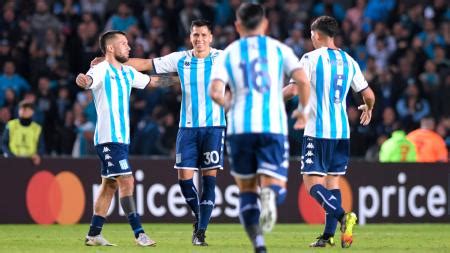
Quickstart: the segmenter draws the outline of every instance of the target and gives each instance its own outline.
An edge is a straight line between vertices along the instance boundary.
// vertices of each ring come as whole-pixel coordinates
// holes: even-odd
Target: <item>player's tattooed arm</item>
[[[150,86],[153,87],[168,87],[174,85],[180,84],[180,80],[179,80],[178,76],[164,75],[152,75],[151,77]]]

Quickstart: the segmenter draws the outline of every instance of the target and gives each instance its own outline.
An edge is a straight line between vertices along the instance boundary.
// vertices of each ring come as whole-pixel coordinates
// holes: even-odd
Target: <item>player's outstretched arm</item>
[[[370,87],[365,88],[362,92],[361,90],[361,95],[364,101],[364,104],[359,106],[358,107],[359,110],[362,110],[362,113],[360,117],[360,124],[364,125],[365,126],[369,124],[371,120],[372,115],[372,111],[375,103],[375,97],[374,93]]]
[[[124,64],[131,66],[140,72],[148,71],[153,72],[153,60],[151,59],[133,58],[129,58],[129,60]],[[95,57],[91,62],[91,67],[96,65],[103,61],[104,61],[105,58],[103,57]]]
[[[149,82],[150,87],[156,88],[157,87],[167,87],[180,84],[180,81],[178,76],[162,75],[153,75],[152,74],[150,84]]]
[[[307,77],[306,73],[301,69],[296,69],[292,74],[292,78],[296,84],[296,91],[299,97],[299,102],[298,109],[294,111],[292,117],[297,119],[294,125],[294,129],[301,129],[305,127],[307,118],[309,113],[309,105],[308,105],[310,93],[310,82]]]
[[[84,89],[85,89],[89,88],[92,84],[93,80],[91,76],[81,73],[76,77],[76,84],[80,87]]]

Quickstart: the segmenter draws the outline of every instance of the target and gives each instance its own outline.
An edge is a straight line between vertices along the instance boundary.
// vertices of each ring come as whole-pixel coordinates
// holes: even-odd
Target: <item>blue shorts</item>
[[[303,137],[301,164],[301,174],[309,174],[325,176],[328,175],[344,175],[346,172],[350,151],[350,144],[348,139],[322,139],[307,136]]]
[[[204,170],[213,169],[223,169],[223,153],[225,133],[225,127],[200,127],[198,128],[180,128],[177,135],[176,146],[176,162],[174,168],[179,169],[198,170],[199,168]]]
[[[123,175],[132,174],[132,171],[128,161],[128,155],[129,145],[120,143],[106,143],[95,146],[97,153],[101,161],[101,176],[105,178],[114,178]]]
[[[289,146],[286,136],[279,134],[268,134],[270,133],[258,134],[239,134],[228,136],[227,145],[231,168],[231,174],[235,177],[243,179],[255,177],[258,174],[263,174],[285,181],[287,181]]]

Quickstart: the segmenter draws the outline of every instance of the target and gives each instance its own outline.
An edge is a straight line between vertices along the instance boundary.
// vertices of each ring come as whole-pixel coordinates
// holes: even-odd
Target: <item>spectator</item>
[[[363,16],[366,5],[366,0],[356,0],[356,2],[355,6],[347,10],[345,19],[349,21],[354,29],[358,32],[362,27],[362,25],[364,20],[364,16]]]
[[[335,17],[339,22],[343,21],[345,17],[345,12],[343,8],[338,2],[339,1],[331,0],[322,0],[322,1],[318,3],[313,7],[312,14],[315,17],[326,15]]]
[[[110,17],[105,27],[105,30],[113,30],[126,31],[132,26],[137,25],[137,20],[135,16],[134,17],[130,6],[125,2],[121,2],[118,7],[117,9],[117,13]]]
[[[54,142],[55,143],[54,150],[57,155],[72,155],[73,147],[74,147],[74,143],[77,137],[77,129],[74,123],[74,115],[73,111],[66,111],[65,117],[63,122],[57,125],[56,130],[56,138]]]
[[[445,42],[444,37],[437,32],[435,26],[434,22],[432,20],[426,19],[424,25],[424,31],[419,34],[418,35],[418,36],[423,43],[424,49],[428,57],[432,59],[434,58],[434,48],[439,45],[441,46],[445,46]]]
[[[41,131],[42,130],[41,126],[32,120],[34,109],[34,105],[27,101],[22,101],[19,106],[19,119],[14,119],[9,121],[3,133],[2,144],[3,153],[5,157],[24,157],[31,158],[34,165],[39,165],[41,161],[41,157],[44,153],[45,149]]]
[[[62,26],[58,19],[51,13],[49,12],[49,8],[48,3],[44,0],[35,0],[35,12],[31,18],[31,30],[33,37],[37,38],[39,45],[44,41],[44,37],[48,29],[53,29],[58,35],[61,30]]]
[[[24,92],[30,90],[30,86],[26,79],[24,78],[20,75],[16,73],[16,70],[14,62],[10,61],[8,61],[4,63],[3,72],[4,73],[0,75],[0,96],[2,96],[5,90],[9,88],[11,88],[15,93],[17,97],[18,97],[22,96]],[[2,101],[2,98],[0,98],[0,101]]]
[[[435,122],[433,118],[429,117],[422,118],[420,128],[415,130],[411,132],[407,135],[407,139],[415,145],[416,149],[417,158],[417,162],[448,162],[448,151],[444,139],[438,134],[434,131],[435,127]]]
[[[403,97],[399,99],[396,105],[396,108],[403,125],[406,126],[406,130],[410,130],[414,129],[416,125],[418,125],[421,119],[430,113],[430,106],[428,101],[420,96],[419,89],[414,79],[410,79],[408,82],[408,86]]]

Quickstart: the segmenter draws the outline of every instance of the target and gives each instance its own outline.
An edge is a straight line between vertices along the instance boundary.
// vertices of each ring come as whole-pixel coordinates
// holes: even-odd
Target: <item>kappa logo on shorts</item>
[[[110,151],[110,149],[109,148],[105,146],[103,149],[103,153],[106,153]]]
[[[105,155],[105,160],[109,160],[113,158],[108,154]]]
[[[309,151],[304,155],[308,157],[309,156],[314,156],[314,154],[311,150],[307,150]]]
[[[108,162],[107,165],[109,167],[113,167],[115,165],[111,162]]]
[[[312,159],[311,158],[307,158],[309,159],[306,159],[305,163],[308,164],[313,164],[314,163]]]
[[[314,149],[314,145],[312,143],[308,143],[306,147],[306,148],[313,149]]]
[[[179,153],[177,154],[176,155],[176,161],[177,165],[179,163],[181,163],[181,154]]]
[[[129,168],[128,163],[126,159],[122,159],[124,160],[120,160],[119,163],[122,170],[125,170]]]

